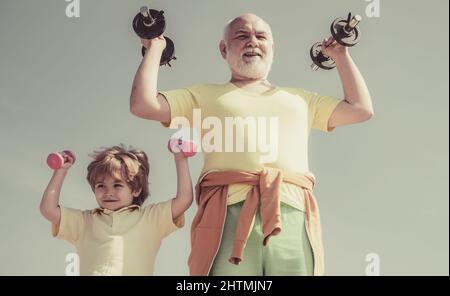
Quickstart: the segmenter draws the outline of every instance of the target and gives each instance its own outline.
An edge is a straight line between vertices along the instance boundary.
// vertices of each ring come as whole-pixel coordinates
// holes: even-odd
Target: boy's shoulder
[[[170,200],[165,200],[163,201],[146,204],[140,207],[141,212],[142,211],[157,210],[161,209],[165,207],[170,207],[172,202],[172,199],[168,199]]]
[[[163,201],[151,203],[143,206],[140,209],[141,212],[146,215],[150,217],[152,217],[158,219],[162,218],[165,215],[171,215],[172,199],[171,199]]]
[[[99,208],[93,209],[81,209],[64,206],[62,206],[60,205],[59,207],[62,213],[68,214],[75,215],[85,216],[95,214],[98,209]]]

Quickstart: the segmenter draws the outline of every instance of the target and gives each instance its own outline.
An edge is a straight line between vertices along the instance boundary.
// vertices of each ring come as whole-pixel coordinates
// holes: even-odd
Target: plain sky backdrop
[[[52,173],[45,161],[48,152],[72,149],[78,157],[63,186],[61,204],[83,209],[96,207],[95,199],[85,178],[90,153],[97,148],[123,143],[144,149],[150,157],[150,202],[162,201],[173,197],[176,191],[176,175],[174,162],[166,147],[167,140],[174,131],[164,128],[158,123],[140,119],[129,113],[129,96],[133,77],[141,59],[139,41],[131,26],[132,19],[143,4],[165,12],[167,26],[165,34],[174,40],[177,58],[172,68],[164,67],[160,70],[159,89],[164,90],[184,87],[199,83],[226,83],[231,75],[219,53],[218,44],[227,21],[243,13],[252,12],[264,18],[272,27],[276,45],[274,65],[269,79],[277,85],[303,88],[323,94],[343,97],[337,70],[311,72],[309,53],[310,46],[328,35],[331,22],[351,11],[363,15],[361,42],[350,51],[366,80],[372,96],[375,110],[375,118],[362,124],[337,128],[332,134],[312,131],[309,146],[309,163],[318,180],[315,192],[320,205],[324,236],[327,275],[364,275],[368,264],[366,257],[372,253],[379,256],[381,275],[449,275],[449,183],[448,38],[448,0],[380,0],[380,17],[368,18],[365,13],[368,2],[361,0],[245,0],[162,0],[158,1],[80,0],[80,18],[68,18],[64,12],[68,3],[63,0],[1,0],[0,5],[0,197],[0,275],[65,275],[65,256],[75,249],[67,243],[51,237],[49,223],[38,212],[39,201]],[[187,213],[186,226],[163,241],[155,268],[155,275],[187,275],[190,224],[196,209],[194,204]],[[202,166],[202,154],[189,161],[195,182]]]

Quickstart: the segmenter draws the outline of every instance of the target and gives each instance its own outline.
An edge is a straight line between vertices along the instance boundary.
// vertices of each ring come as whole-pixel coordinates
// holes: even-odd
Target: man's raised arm
[[[166,46],[166,42],[163,36],[160,36],[149,40],[141,39],[141,40],[147,51],[136,73],[133,83],[130,99],[130,112],[141,118],[164,122],[170,122],[170,108],[164,96],[158,93],[157,83],[161,57],[162,53]]]

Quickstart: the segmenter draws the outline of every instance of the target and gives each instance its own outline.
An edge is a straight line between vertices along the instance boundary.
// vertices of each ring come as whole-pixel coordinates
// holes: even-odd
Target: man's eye
[[[266,37],[264,36],[258,36],[257,38],[261,40],[266,40]]]
[[[238,39],[242,40],[247,38],[247,36],[245,35],[239,35],[241,36],[237,36],[237,40]]]

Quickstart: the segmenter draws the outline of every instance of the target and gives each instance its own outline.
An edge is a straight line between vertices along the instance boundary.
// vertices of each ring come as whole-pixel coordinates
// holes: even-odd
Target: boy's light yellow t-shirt
[[[198,85],[187,88],[161,92],[165,97],[170,107],[171,115],[171,123],[177,122],[176,117],[185,117],[189,125],[201,133],[204,162],[202,173],[212,170],[230,170],[261,171],[263,167],[271,167],[278,168],[284,171],[305,173],[310,171],[308,163],[308,138],[311,128],[317,129],[328,133],[334,129],[328,129],[328,120],[340,100],[334,97],[324,96],[298,88],[288,88],[278,87],[261,95],[249,92],[230,83],[224,84],[208,84]],[[303,190],[294,185],[283,183],[281,187],[281,201],[298,209],[304,211]],[[234,184],[229,187],[228,205],[245,200],[247,194],[252,188],[248,185]],[[242,123],[227,128],[227,121],[236,123],[240,121]],[[168,128],[170,123],[163,123]],[[271,144],[271,148],[263,144]],[[230,146],[230,141],[225,139],[233,139]],[[172,129],[180,126],[171,126]],[[242,145],[238,147],[239,140]]]
[[[172,200],[143,207],[134,205],[115,211],[105,209],[79,210],[61,207],[61,217],[60,224],[52,227],[53,236],[67,241],[75,246],[80,259],[80,275],[152,275],[156,256],[163,238],[184,225],[184,215],[180,216],[175,222],[172,218],[171,208]]]

